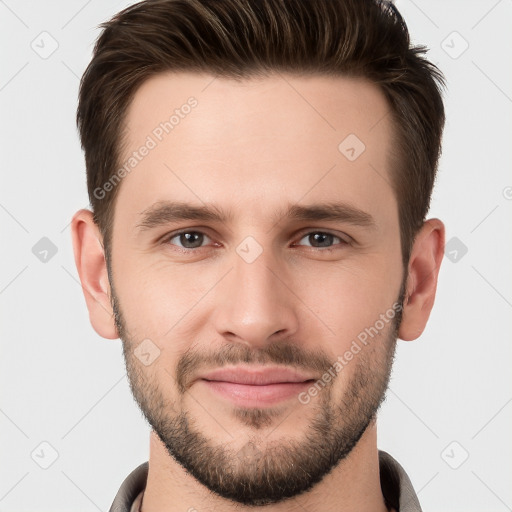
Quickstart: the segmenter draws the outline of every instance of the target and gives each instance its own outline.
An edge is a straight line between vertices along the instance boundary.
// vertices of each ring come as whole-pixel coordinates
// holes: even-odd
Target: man
[[[159,0],[130,6],[105,25],[81,84],[77,118],[86,160],[88,188],[93,209],[76,212],[72,224],[75,258],[93,327],[105,339],[121,338],[131,390],[151,428],[149,461],[136,468],[122,484],[111,511],[234,511],[264,507],[268,511],[417,511],[421,508],[406,472],[390,455],[377,449],[376,415],[388,385],[397,338],[413,341],[423,332],[433,305],[444,244],[444,227],[440,219],[426,219],[441,146],[444,112],[441,95],[442,75],[423,55],[425,48],[411,47],[406,26],[393,4],[368,0]]]

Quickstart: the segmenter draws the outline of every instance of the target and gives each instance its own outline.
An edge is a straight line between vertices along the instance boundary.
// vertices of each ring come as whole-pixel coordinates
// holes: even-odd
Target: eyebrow
[[[229,211],[224,211],[213,205],[197,206],[182,202],[160,201],[143,210],[140,214],[140,220],[136,226],[140,231],[152,229],[172,222],[195,220],[222,223],[227,223],[233,221],[233,214]],[[370,229],[376,229],[376,223],[373,217],[368,213],[347,203],[331,202],[302,205],[289,205],[287,211],[279,210],[275,211],[272,220],[274,224],[283,220],[294,221],[333,221],[346,223]]]

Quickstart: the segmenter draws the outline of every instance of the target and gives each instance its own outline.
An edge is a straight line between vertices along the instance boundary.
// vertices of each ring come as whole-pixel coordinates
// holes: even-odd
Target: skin
[[[312,425],[330,411],[337,420],[328,428],[346,428],[351,416],[370,421],[352,447],[311,488],[288,499],[269,501],[265,510],[387,511],[380,487],[375,417],[355,400],[350,401],[351,392],[377,407],[385,391],[396,339],[415,340],[424,330],[434,301],[445,236],[444,224],[438,219],[427,219],[415,240],[406,275],[402,267],[397,199],[389,185],[391,172],[388,155],[393,130],[385,98],[375,86],[363,80],[337,77],[275,75],[241,82],[194,73],[166,73],[147,80],[136,93],[127,113],[124,159],[143,144],[149,134],[193,95],[199,103],[122,181],[115,206],[111,258],[112,283],[108,276],[101,236],[89,210],[79,210],[71,220],[75,258],[93,328],[105,339],[122,338],[129,378],[135,398],[161,432],[151,431],[148,481],[143,502],[143,511],[169,510],[230,511],[254,508],[214,493],[179,464],[161,438],[172,433],[172,423],[180,414],[193,421],[193,430],[211,447],[219,447],[234,464],[235,476],[256,474],[262,454],[273,469],[279,467],[277,457],[305,448]],[[284,347],[294,347],[304,365],[316,378],[350,348],[352,341],[396,303],[403,283],[406,289],[400,326],[390,323],[307,405],[294,398],[260,410],[240,409],[194,380],[204,371],[219,368],[219,354],[232,354],[223,360],[233,364],[245,355],[264,362],[288,361]],[[138,228],[142,213],[157,202],[169,200],[180,201],[199,206],[213,205],[233,213],[230,221],[177,221],[145,230]],[[372,228],[341,221],[291,221],[274,213],[291,205],[333,202],[345,202],[371,215],[375,223]],[[355,161],[349,161],[337,148],[348,134],[356,134],[367,148]],[[181,229],[207,234],[200,248],[179,252],[184,239],[170,236]],[[134,356],[135,348],[148,338],[161,352],[148,367]],[[235,249],[250,235],[263,251],[252,263],[245,261]],[[309,234],[321,232],[335,235],[325,247],[315,247]],[[187,373],[179,374],[180,364],[188,354],[194,356]],[[244,452],[243,460],[235,456],[247,446],[257,446],[256,452]],[[373,378],[363,380],[365,366]]]

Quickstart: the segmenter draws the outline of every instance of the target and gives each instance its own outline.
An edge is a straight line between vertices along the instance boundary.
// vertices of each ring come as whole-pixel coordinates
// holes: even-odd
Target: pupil
[[[334,236],[326,233],[316,233],[310,236],[314,237],[313,238],[315,243],[312,243],[313,246],[319,246],[314,244],[318,242],[319,242],[321,247],[322,246],[328,246],[330,241],[331,243],[332,241],[332,237]]]
[[[185,248],[193,248],[201,245],[202,239],[202,235],[199,233],[191,232],[193,233],[185,233],[181,234],[181,242],[182,244]],[[188,244],[192,243],[192,247]],[[199,244],[196,243],[199,241]],[[194,238],[196,239],[194,242]]]

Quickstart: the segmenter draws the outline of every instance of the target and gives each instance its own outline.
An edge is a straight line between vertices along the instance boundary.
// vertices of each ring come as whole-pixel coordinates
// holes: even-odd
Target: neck
[[[305,510],[312,512],[346,512],[356,510],[360,512],[388,512],[384,502],[380,483],[376,428],[376,423],[372,422],[350,454],[322,480],[309,491],[284,502],[265,506],[265,512],[301,512]],[[141,509],[142,512],[255,512],[254,507],[249,507],[232,502],[212,493],[192,476],[169,455],[165,447],[153,430],[150,436],[150,450],[148,478]]]

